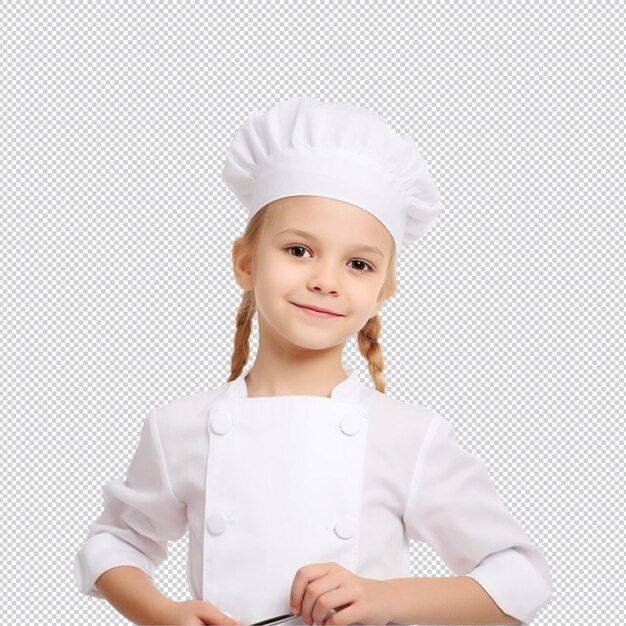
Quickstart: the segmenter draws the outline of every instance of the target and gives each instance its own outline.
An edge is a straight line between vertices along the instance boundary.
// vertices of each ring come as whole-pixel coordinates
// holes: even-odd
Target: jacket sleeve
[[[547,562],[541,551],[530,542],[528,537],[501,500],[482,461],[468,452],[457,443],[453,429],[447,420],[434,413],[417,457],[404,516],[405,530],[412,540],[425,542],[431,545],[454,574],[472,577],[481,585],[503,612],[519,620],[524,624],[529,624],[541,608],[548,603],[552,593],[552,581]]]
[[[78,589],[84,594],[100,598],[102,597],[95,584],[99,576],[107,570],[117,566],[130,565],[141,569],[153,579],[155,569],[166,559],[168,541],[177,540],[185,534],[188,526],[186,505],[175,497],[171,488],[155,415],[153,410],[144,421],[138,445],[128,467],[125,482],[118,478],[104,485],[102,489],[104,506],[101,515],[89,528],[87,538],[75,558],[75,578]]]

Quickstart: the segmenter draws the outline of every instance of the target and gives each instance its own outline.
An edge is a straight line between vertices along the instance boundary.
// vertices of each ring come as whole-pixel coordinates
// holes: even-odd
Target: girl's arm
[[[139,568],[132,566],[119,566],[108,570],[101,575],[96,582],[97,589],[106,600],[121,614],[135,624],[161,624],[166,611],[172,606],[172,601],[158,591],[147,574]]]
[[[433,414],[415,463],[413,478],[403,519],[408,538],[430,544],[458,579],[417,579],[395,584],[405,592],[400,595],[416,608],[413,598],[417,597],[434,610],[438,606],[438,611],[458,610],[460,615],[466,610],[476,610],[478,615],[487,612],[501,620],[492,623],[517,623],[505,620],[511,616],[523,624],[529,624],[540,609],[548,603],[552,592],[551,576],[545,556],[532,542],[501,500],[483,462],[459,445],[450,423],[443,417]],[[460,601],[455,599],[456,592],[462,594]],[[492,602],[500,608],[490,607]],[[432,623],[449,623],[444,620]],[[463,625],[471,622],[457,621]]]
[[[133,566],[118,566],[106,571],[96,580],[96,586],[101,594],[116,610],[135,624],[155,626],[167,626],[199,624],[207,624],[240,626],[237,621],[231,618],[210,603],[194,600],[179,602],[171,600],[157,590],[150,577],[142,570]]]
[[[402,578],[382,581],[387,588],[386,593],[390,600],[389,615],[390,622],[401,624],[453,624],[458,625],[475,624],[512,624],[521,625],[522,622],[504,613],[482,587],[473,578],[462,576],[455,577],[429,578]]]
[[[172,491],[160,438],[156,411],[152,411],[144,421],[138,445],[128,467],[126,480],[117,479],[109,482],[102,488],[104,505],[101,516],[90,526],[87,539],[77,554],[75,560],[75,576],[79,592],[96,597],[103,597],[99,587],[94,584],[102,574],[117,566],[133,566],[152,578],[155,570],[167,558],[168,542],[182,538],[188,527],[186,505],[175,497]]]

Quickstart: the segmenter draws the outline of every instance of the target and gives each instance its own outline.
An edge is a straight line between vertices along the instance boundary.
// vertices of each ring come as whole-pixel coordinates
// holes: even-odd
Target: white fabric
[[[410,136],[395,134],[382,116],[364,108],[344,103],[325,103],[311,97],[301,96],[277,104],[266,112],[254,111],[235,135],[228,150],[222,173],[225,183],[247,210],[247,221],[259,210],[272,200],[295,195],[317,195],[336,199],[353,204],[371,213],[388,229],[395,241],[397,253],[431,228],[441,213],[441,202],[439,192],[428,171],[425,161]]]
[[[247,397],[245,374],[217,388],[177,399],[152,411],[144,422],[140,440],[124,481],[117,479],[103,486],[104,510],[91,527],[75,561],[76,584],[81,593],[101,597],[94,583],[104,571],[117,565],[135,565],[151,575],[167,556],[167,544],[189,532],[188,580],[193,598],[211,602],[244,624],[289,612],[289,593],[297,568],[315,562],[335,561],[361,576],[378,579],[410,577],[409,538],[431,544],[454,574],[470,576],[479,582],[503,611],[527,624],[551,597],[552,585],[547,562],[500,500],[482,462],[459,446],[448,421],[424,407],[398,401],[360,384],[357,372],[346,367],[347,378],[334,388],[330,398],[311,396]]]

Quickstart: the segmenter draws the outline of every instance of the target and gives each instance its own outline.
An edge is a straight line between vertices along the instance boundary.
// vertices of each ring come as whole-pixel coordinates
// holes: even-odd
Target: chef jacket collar
[[[358,397],[361,385],[357,371],[350,367],[344,365],[343,368],[347,378],[336,385],[331,391],[330,399],[345,402],[358,402]],[[229,382],[226,394],[226,399],[247,398],[247,387],[245,379],[251,368],[249,368],[237,378]],[[312,396],[304,395],[301,397],[315,397],[322,398],[322,396]]]

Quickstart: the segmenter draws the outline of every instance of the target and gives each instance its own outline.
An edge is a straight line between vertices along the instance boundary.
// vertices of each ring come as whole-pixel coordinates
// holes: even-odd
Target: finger
[[[360,623],[361,617],[359,609],[356,604],[352,604],[341,610],[337,610],[333,613],[321,624],[318,626],[330,626],[356,624]]]
[[[323,596],[325,599],[328,593],[340,588],[342,583],[341,577],[335,574],[329,574],[309,584],[307,588],[303,599],[301,616],[305,623],[310,623],[322,624],[314,619],[314,614],[321,619],[325,618],[329,610],[334,607],[325,601],[320,604],[320,600]]]
[[[349,589],[344,586],[338,586],[338,587],[320,595],[312,611],[312,619],[315,624],[321,626],[338,611],[346,606],[351,604],[356,601]]]
[[[290,593],[290,605],[291,611],[301,615],[303,598],[309,583],[318,579],[324,576],[328,573],[329,567],[329,563],[317,563],[304,566],[298,569],[294,577]]]

